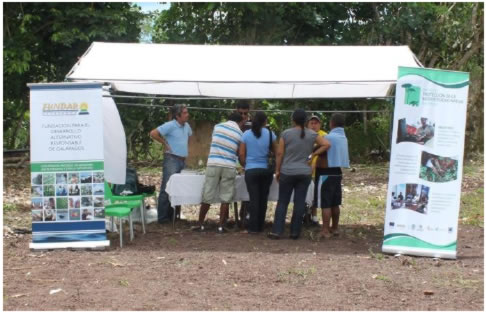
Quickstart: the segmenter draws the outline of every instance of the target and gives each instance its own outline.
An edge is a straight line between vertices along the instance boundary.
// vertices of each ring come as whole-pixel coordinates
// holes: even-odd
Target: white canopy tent
[[[173,96],[259,99],[338,98],[379,98],[387,96],[392,86],[397,80],[398,66],[423,67],[408,46],[236,46],[214,45],[156,44],[94,42],[66,76],[68,81],[93,81],[110,83],[113,90],[125,92]]]
[[[423,67],[408,46],[243,46],[118,43],[94,42],[66,76],[67,81],[101,82],[110,84],[112,90],[131,93],[182,97],[211,98],[276,99],[323,98],[382,98],[390,95],[391,89],[396,82],[399,66]],[[125,183],[126,153],[125,135],[115,103],[105,90],[104,99],[105,178],[108,182]]]

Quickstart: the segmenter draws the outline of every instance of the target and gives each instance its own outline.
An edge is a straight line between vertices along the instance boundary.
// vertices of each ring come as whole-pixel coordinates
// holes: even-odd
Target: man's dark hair
[[[344,127],[345,122],[345,118],[343,114],[339,113],[334,113],[331,117],[331,121],[334,127]]]
[[[234,112],[232,113],[228,116],[228,120],[231,121],[235,121],[233,122],[239,123],[241,122],[243,118],[242,117],[238,112]]]
[[[239,109],[249,110],[250,106],[248,102],[244,101],[238,101],[236,104],[236,108]]]
[[[181,116],[182,113],[185,108],[186,110],[187,106],[184,104],[175,104],[171,109],[172,118],[175,119],[176,119],[176,116]]]

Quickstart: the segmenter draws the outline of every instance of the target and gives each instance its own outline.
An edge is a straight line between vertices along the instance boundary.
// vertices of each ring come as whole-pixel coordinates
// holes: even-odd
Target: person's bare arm
[[[277,182],[279,181],[281,165],[282,165],[283,158],[285,151],[284,141],[283,138],[280,138],[277,151],[276,158],[276,168],[275,175]]]
[[[242,142],[241,144],[240,142],[238,154],[239,156],[239,161],[242,167],[244,168],[246,164],[246,144]]]
[[[165,148],[165,152],[171,152],[171,148],[163,136],[162,137],[157,129],[153,129],[149,134],[152,139],[162,144]]]
[[[319,155],[323,153],[328,150],[331,146],[330,142],[326,139],[324,137],[318,136],[317,135],[315,142],[319,147],[319,148],[314,151],[311,155],[311,161],[314,156]],[[310,160],[309,162],[311,162]]]

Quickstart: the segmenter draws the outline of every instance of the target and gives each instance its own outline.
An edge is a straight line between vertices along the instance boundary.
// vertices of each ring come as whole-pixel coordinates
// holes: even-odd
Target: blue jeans
[[[162,179],[158,201],[158,209],[157,207],[158,215],[158,222],[161,223],[169,221],[173,213],[167,192],[165,191],[167,183],[172,175],[181,172],[185,165],[183,160],[177,157],[167,153],[165,153],[163,163]]]
[[[294,207],[291,221],[290,236],[299,236],[301,231],[304,213],[305,213],[305,201],[308,188],[311,181],[311,175],[287,175],[281,174],[279,182],[279,195],[274,220],[272,231],[275,234],[282,235],[284,231],[286,216],[288,207],[292,193],[294,191]]]

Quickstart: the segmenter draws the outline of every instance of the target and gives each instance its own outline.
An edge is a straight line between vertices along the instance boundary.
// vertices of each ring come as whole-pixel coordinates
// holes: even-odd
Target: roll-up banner
[[[396,87],[395,106],[388,188],[382,252],[455,259],[456,255],[458,219],[460,202],[466,117],[469,77],[469,73],[419,68],[400,67]]]
[[[49,84],[27,84],[30,88],[30,128],[32,241],[30,249],[77,248],[96,248],[108,246],[109,242],[106,237],[104,207],[104,165],[103,142],[102,93],[101,83],[51,83]]]

